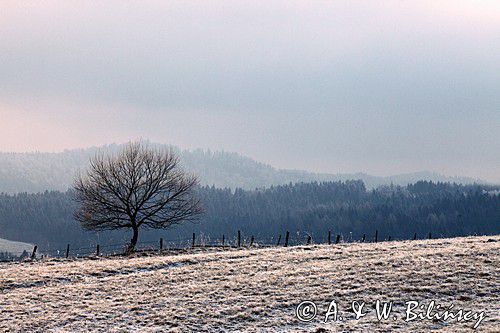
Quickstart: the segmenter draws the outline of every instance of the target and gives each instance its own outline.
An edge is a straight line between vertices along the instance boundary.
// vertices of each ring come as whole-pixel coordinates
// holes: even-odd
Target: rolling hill
[[[182,162],[186,169],[199,175],[201,184],[222,188],[226,187],[235,188],[252,189],[290,183],[317,181],[362,180],[368,189],[383,185],[404,185],[421,180],[448,182],[454,182],[468,184],[476,182],[485,183],[475,179],[460,177],[449,177],[430,172],[423,172],[404,174],[387,177],[372,176],[364,173],[344,174],[335,174],[315,173],[299,170],[293,170],[277,169],[236,153],[224,152],[213,152],[209,150],[183,150],[173,147],[179,152]],[[11,193],[26,192],[31,193],[49,190],[56,190],[65,191],[70,187],[77,171],[85,169],[89,160],[99,149],[113,151],[120,149],[121,145],[112,144],[107,146],[70,150],[58,153],[0,153],[0,192]]]
[[[0,253],[8,253],[17,256],[21,255],[24,251],[30,252],[33,248],[32,244],[20,242],[12,241],[0,238]]]

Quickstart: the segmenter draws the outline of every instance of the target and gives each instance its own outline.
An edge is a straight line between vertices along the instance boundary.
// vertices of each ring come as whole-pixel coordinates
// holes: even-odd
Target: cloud
[[[49,1],[28,3],[4,2],[0,24],[0,100],[4,133],[13,133],[20,121],[44,131],[46,139],[38,141],[40,149],[59,149],[63,135],[68,146],[122,140],[139,136],[190,147],[205,146],[235,150],[283,167],[307,168],[319,171],[366,171],[384,174],[426,169],[500,180],[498,172],[500,136],[492,125],[500,121],[500,54],[500,5],[494,1],[414,1],[357,2],[353,1],[276,1],[134,2],[107,1],[103,3]],[[17,143],[1,148],[22,149],[37,145],[37,141],[23,145],[24,136],[16,139]],[[481,166],[473,164],[481,159]]]

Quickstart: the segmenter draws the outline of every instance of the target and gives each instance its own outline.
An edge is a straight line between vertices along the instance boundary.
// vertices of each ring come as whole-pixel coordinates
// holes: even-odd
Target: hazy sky
[[[438,1],[240,1],[107,1],[101,3],[85,1],[1,1],[0,6],[0,151],[51,151],[145,138],[186,148],[208,148],[239,152],[278,167],[330,172],[366,172],[379,175],[428,170],[454,175],[464,175],[500,182],[500,1]]]

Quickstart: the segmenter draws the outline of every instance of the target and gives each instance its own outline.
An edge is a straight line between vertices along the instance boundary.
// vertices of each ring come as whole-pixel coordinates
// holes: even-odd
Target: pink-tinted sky
[[[106,1],[101,3],[84,1],[3,1],[0,5],[0,151],[53,151],[144,138],[188,148],[198,147],[236,151],[279,167],[331,172],[365,172],[382,175],[423,170],[481,178],[500,182],[500,10],[500,1],[433,1],[212,1]]]

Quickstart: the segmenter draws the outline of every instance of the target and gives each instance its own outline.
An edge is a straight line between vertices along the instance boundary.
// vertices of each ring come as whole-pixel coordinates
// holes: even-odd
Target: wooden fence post
[[[337,234],[335,244],[338,244],[340,241],[340,234]]]
[[[160,254],[163,250],[163,238],[160,238],[159,248]]]
[[[311,236],[309,235],[308,234],[307,243],[305,244],[310,245],[311,243]]]
[[[32,252],[31,259],[35,259],[36,257],[37,246],[35,245]]]
[[[100,246],[101,245],[97,244],[96,249],[96,256],[99,256],[100,254]]]
[[[67,259],[69,258],[70,244],[67,244],[66,252],[65,254],[65,258]]]
[[[239,248],[241,245],[241,234],[240,230],[238,230],[237,235],[237,247]]]
[[[378,230],[376,230],[375,237],[375,243],[377,243],[378,239]]]
[[[361,242],[365,242],[366,235],[364,234],[363,234]]]
[[[413,236],[413,240],[416,240],[417,238],[417,233],[415,232]]]
[[[288,246],[289,238],[289,231],[286,231],[285,242],[284,246],[286,247]]]
[[[252,234],[250,242],[250,247],[253,246],[254,241],[254,237]]]
[[[278,240],[276,246],[279,246],[281,241],[281,233],[278,238]]]
[[[196,247],[195,246],[195,239],[196,237],[194,232],[192,235],[192,248]]]
[[[225,245],[225,236],[223,233],[222,238],[222,246],[224,249]]]
[[[328,234],[328,243],[330,246],[331,242],[331,232],[329,229]]]

